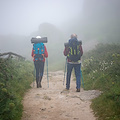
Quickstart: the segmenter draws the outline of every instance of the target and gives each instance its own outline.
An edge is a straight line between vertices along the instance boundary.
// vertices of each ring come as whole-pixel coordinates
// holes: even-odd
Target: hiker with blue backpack
[[[78,41],[77,36],[76,34],[72,34],[70,39],[69,40],[67,44],[65,44],[64,55],[67,56],[67,69],[66,84],[66,90],[69,90],[70,88],[70,82],[72,70],[74,68],[76,79],[76,92],[80,92],[81,80],[81,56],[83,55],[82,42],[80,41]]]
[[[41,38],[40,36],[35,37],[37,38],[31,39],[36,42],[32,42],[34,43],[33,46],[31,55],[33,58],[35,68],[36,72],[36,80],[37,88],[41,87],[40,88],[42,87],[41,83],[44,71],[44,67],[45,59],[46,57],[47,59],[48,55],[47,49],[43,42],[38,42],[42,39]]]

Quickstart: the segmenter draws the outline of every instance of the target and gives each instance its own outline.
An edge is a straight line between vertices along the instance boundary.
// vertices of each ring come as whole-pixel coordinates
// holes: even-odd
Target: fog
[[[32,31],[33,32],[38,29],[38,27],[41,23],[46,22],[59,26],[63,24],[66,21],[68,21],[73,17],[77,16],[81,14],[82,6],[82,0],[0,0],[0,34],[13,34],[26,35],[30,35]]]
[[[65,58],[63,54],[64,47],[64,43],[68,41],[72,33],[76,33],[78,35],[78,39],[82,39],[84,53],[94,48],[96,44],[101,43],[120,43],[120,11],[120,0],[63,0],[18,0],[20,1],[14,0],[1,0],[0,3],[0,53],[7,52],[14,52],[24,56],[27,59],[32,60],[31,55],[32,45],[30,41],[31,37],[34,37],[38,35],[42,37],[47,37],[49,42],[44,44],[48,47],[47,48],[49,56],[49,64],[59,68],[59,69],[63,69],[64,67]]]

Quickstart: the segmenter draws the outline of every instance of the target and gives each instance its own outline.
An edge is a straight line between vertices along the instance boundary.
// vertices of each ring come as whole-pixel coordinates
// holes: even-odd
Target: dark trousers
[[[66,88],[69,89],[70,87],[70,82],[72,70],[74,68],[76,79],[76,88],[79,89],[80,89],[81,83],[81,73],[80,75],[81,64],[73,64],[67,63],[67,73],[66,84]]]
[[[44,71],[44,62],[42,61],[34,61],[34,63],[36,71],[36,82],[37,84],[42,81],[42,79]]]

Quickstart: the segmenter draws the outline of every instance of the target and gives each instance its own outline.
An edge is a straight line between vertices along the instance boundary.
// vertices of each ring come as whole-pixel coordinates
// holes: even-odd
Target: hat
[[[36,36],[36,38],[41,38],[41,36]]]

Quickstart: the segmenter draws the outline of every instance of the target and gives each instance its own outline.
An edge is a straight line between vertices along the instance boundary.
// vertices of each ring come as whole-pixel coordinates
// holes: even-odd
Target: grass
[[[92,104],[91,106],[95,113],[95,114],[98,118],[98,120],[120,120],[120,52],[119,54],[120,49],[120,45],[112,44],[98,44],[100,45],[96,46],[96,49],[92,50],[84,55],[83,58],[83,64],[82,68],[84,80],[84,85],[86,90],[93,89],[97,89],[103,91],[103,92],[99,97],[92,100]]]
[[[30,88],[30,83],[32,82],[33,78],[32,69],[33,71],[33,65],[28,61],[19,61],[15,59],[10,59],[8,60],[4,59],[0,59],[0,120],[20,120],[22,115],[23,107],[21,102],[23,97],[26,90]]]
[[[97,89],[103,91],[103,93],[98,97],[92,100],[91,108],[94,110],[95,116],[97,116],[98,120],[120,120],[120,45],[112,44],[99,44],[96,48],[96,49],[90,51],[83,56],[82,73],[84,80],[84,88],[87,90],[93,89]],[[3,59],[0,59],[0,120],[19,120],[21,119],[23,107],[21,103],[23,97],[26,90],[30,88],[30,85],[33,79],[33,73],[34,68],[33,63],[32,63],[28,61],[19,61],[15,59],[11,59],[7,60]],[[49,67],[49,71],[52,70],[56,70],[61,69],[59,68],[64,69],[64,64],[62,67],[61,62],[63,63],[63,61],[58,61],[58,62],[54,64],[53,69],[51,64]]]

